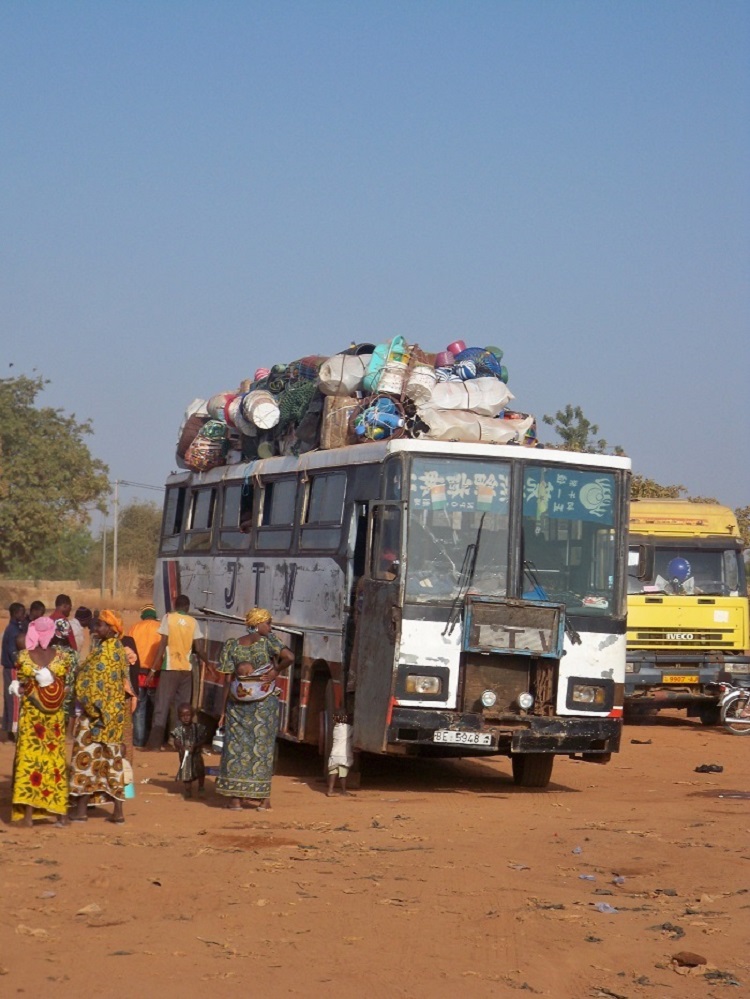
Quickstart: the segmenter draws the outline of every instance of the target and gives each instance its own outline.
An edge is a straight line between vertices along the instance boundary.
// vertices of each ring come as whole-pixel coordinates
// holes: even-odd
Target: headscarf
[[[69,642],[71,627],[70,621],[64,618],[54,620],[55,628],[55,638]]]
[[[272,621],[272,615],[268,610],[255,607],[246,614],[245,621],[247,628],[255,628],[260,624]]]
[[[122,637],[124,630],[123,622],[121,617],[111,610],[106,609],[101,611],[100,610],[98,617],[108,625],[115,630],[118,638]]]
[[[30,622],[26,633],[25,646],[27,650],[32,650],[36,648],[40,645],[44,650],[48,647],[55,635],[56,623],[51,617],[45,615]]]
[[[140,612],[140,620],[158,620],[158,616],[155,608],[153,604],[150,604],[143,607]]]

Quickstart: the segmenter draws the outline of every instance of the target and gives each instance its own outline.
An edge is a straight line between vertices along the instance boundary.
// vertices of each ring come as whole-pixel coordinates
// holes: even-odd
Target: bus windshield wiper
[[[442,635],[451,635],[461,616],[461,610],[465,596],[474,578],[484,521],[486,513],[482,513],[475,540],[467,545],[462,562],[457,586],[457,590],[451,605],[447,621]]]
[[[531,581],[539,598],[549,602],[550,598],[541,583],[537,574],[536,566],[530,560],[524,559],[523,562],[524,571]],[[567,605],[564,610],[564,630],[572,645],[581,644],[581,639],[579,634],[569,621],[567,610]]]

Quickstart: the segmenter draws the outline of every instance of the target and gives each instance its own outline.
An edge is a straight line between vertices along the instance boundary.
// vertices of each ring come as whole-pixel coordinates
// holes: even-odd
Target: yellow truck
[[[705,725],[719,723],[717,698],[706,687],[722,674],[739,675],[750,673],[750,625],[742,543],[736,517],[730,508],[717,504],[661,499],[632,499],[629,526],[627,650],[625,689],[625,711],[632,717],[641,712],[670,708],[686,708],[689,716],[698,716]]]

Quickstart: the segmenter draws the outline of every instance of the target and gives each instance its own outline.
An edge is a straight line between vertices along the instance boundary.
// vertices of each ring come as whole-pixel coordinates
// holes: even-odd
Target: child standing
[[[340,712],[333,715],[332,747],[328,762],[328,773],[327,796],[333,795],[337,775],[340,782],[340,792],[345,795],[349,794],[346,784],[346,778],[354,761],[352,744],[353,728],[350,722],[350,718],[346,713]]]
[[[204,794],[205,768],[201,750],[207,739],[207,732],[205,727],[194,720],[194,713],[192,707],[189,703],[181,703],[178,708],[178,717],[179,723],[171,733],[174,744],[178,752],[180,763],[176,778],[182,781],[184,786],[184,794],[186,798],[192,797],[192,783],[197,780],[199,796]]]

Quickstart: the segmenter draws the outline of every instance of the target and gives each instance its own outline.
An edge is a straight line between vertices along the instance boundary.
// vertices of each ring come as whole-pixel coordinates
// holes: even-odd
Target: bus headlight
[[[605,701],[605,691],[603,687],[599,686],[577,683],[572,686],[571,695],[572,702],[575,704],[598,705],[604,705]]]
[[[440,678],[436,676],[413,675],[407,675],[405,682],[405,690],[407,694],[420,695],[436,695],[440,693]]]
[[[533,705],[534,699],[530,692],[524,692],[518,695],[517,700],[518,706],[523,710],[528,711]]]
[[[491,708],[496,704],[497,700],[497,696],[494,691],[490,690],[485,690],[481,696],[481,701],[482,705],[486,708]]]

